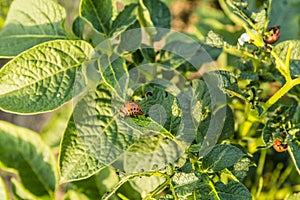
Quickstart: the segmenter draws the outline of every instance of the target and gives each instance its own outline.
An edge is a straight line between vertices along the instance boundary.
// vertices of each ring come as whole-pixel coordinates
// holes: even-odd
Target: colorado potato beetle
[[[269,44],[272,44],[276,42],[276,40],[277,42],[280,36],[280,26],[273,26],[268,29],[268,33],[265,36],[265,42]]]
[[[284,152],[286,151],[288,146],[287,144],[283,144],[279,138],[276,138],[274,141],[273,146],[274,150],[278,152]]]
[[[120,116],[123,118],[125,118],[132,115],[143,115],[142,108],[138,103],[130,101],[131,102],[124,103],[120,109]]]

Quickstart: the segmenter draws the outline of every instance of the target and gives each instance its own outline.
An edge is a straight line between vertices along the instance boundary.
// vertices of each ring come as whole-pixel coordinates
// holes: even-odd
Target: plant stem
[[[147,200],[148,199],[152,199],[152,197],[161,191],[165,188],[170,184],[170,179],[169,177],[166,181],[161,184],[154,190],[148,195],[143,199]]]
[[[154,172],[142,172],[134,174],[129,175],[123,179],[118,182],[119,183],[115,186],[114,187],[111,192],[108,193],[102,197],[102,200],[109,200],[109,199],[123,184],[133,178],[141,176],[156,176],[168,178],[168,176],[162,173],[156,171]]]
[[[294,168],[294,166],[292,165],[288,165],[286,169],[282,172],[279,178],[276,183],[277,190],[278,189],[284,184],[284,183],[288,177],[291,173]]]
[[[252,192],[253,196],[255,196],[257,200],[260,194],[261,189],[261,185],[260,181],[261,183],[262,174],[264,167],[266,157],[267,153],[266,149],[265,149],[261,151],[261,155],[260,156],[258,165],[256,173],[256,178],[254,186],[252,188]]]
[[[225,45],[223,46],[224,52],[240,57],[246,57],[251,58],[255,60],[259,60],[259,58],[255,55],[246,51],[240,49],[236,49],[236,47]]]
[[[262,106],[264,110],[265,113],[269,108],[270,107],[275,103],[283,96],[292,88],[297,85],[300,84],[300,78],[295,78],[297,79],[294,79],[285,83],[283,87],[281,88]]]
[[[300,78],[295,78],[297,79],[292,80],[289,67],[291,53],[293,49],[293,45],[289,45],[286,56],[285,64],[274,51],[270,51],[271,55],[275,58],[276,63],[276,67],[281,74],[285,77],[286,81],[282,88],[281,88],[263,105],[264,113],[268,110],[268,108],[271,106],[275,103],[292,88],[296,85],[300,84]]]
[[[171,192],[175,200],[179,199],[178,198],[176,194],[175,189],[172,183],[171,182],[169,183]]]
[[[247,27],[247,23],[243,20],[238,17],[230,11],[226,4],[224,0],[219,0],[219,3],[221,7],[224,12],[235,24],[242,25],[244,28]]]
[[[117,194],[119,198],[121,198],[123,200],[131,200],[129,199],[122,194],[118,193],[120,194]]]
[[[286,74],[287,72],[290,76],[290,70],[289,65],[290,67],[290,61],[291,53],[293,49],[294,45],[292,44],[290,45],[289,45],[286,56],[285,66],[287,66],[286,69]]]
[[[270,14],[271,12],[272,0],[269,0],[268,2],[268,6],[266,16],[266,20],[264,26],[264,31],[266,31],[269,23]]]

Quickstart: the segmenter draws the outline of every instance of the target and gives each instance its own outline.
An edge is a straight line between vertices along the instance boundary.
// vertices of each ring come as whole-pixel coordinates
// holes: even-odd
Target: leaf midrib
[[[40,79],[36,79],[38,80],[29,83],[17,88],[2,94],[0,94],[0,97],[3,96],[10,94],[30,86],[42,81],[43,80],[45,80],[54,76],[68,70],[76,67],[81,65],[83,63],[78,63],[78,64],[70,66],[71,67],[64,68],[58,71],[56,71],[56,73],[51,74],[47,76],[44,76]],[[2,83],[0,86],[2,87],[3,85]]]
[[[35,84],[42,81],[55,76],[56,75],[69,70],[70,69],[75,68],[81,66],[81,64],[84,62],[80,62],[76,59],[78,58],[74,58],[75,55],[69,54],[69,52],[67,52],[63,51],[66,55],[74,61],[78,61],[75,65],[71,65],[67,67],[63,67],[63,65],[60,70],[56,71],[53,73],[46,76],[41,77],[41,78],[29,83],[15,89],[2,94],[0,94],[0,97],[4,95],[7,95],[19,90]],[[47,63],[51,63],[49,61],[41,60],[32,60],[34,61],[38,61]],[[58,49],[54,47],[50,46],[47,47],[50,47],[51,49],[55,49],[59,51],[62,51],[61,49]],[[83,53],[81,54],[84,55],[87,59],[87,56]],[[78,47],[80,46],[73,45],[71,46]],[[84,52],[85,52],[83,48],[82,47],[82,52]],[[34,50],[42,50],[38,48]],[[46,47],[48,46],[43,46]],[[25,60],[28,61],[30,60]],[[56,65],[57,67],[57,64]]]

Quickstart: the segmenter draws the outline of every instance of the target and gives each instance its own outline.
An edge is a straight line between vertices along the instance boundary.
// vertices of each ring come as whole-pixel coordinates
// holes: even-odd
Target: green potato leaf
[[[80,38],[82,38],[84,33],[85,23],[84,19],[82,18],[83,17],[77,16],[72,25],[72,30],[75,35]]]
[[[71,105],[70,104],[63,107],[53,114],[50,119],[42,129],[41,132],[41,137],[51,148],[55,148],[59,147],[62,136],[65,129],[67,125],[67,123],[72,113],[73,110]]]
[[[299,140],[294,140],[289,143],[290,150],[291,148],[291,152],[290,154],[296,168],[299,174],[300,174],[300,159],[299,161],[300,157],[300,144]]]
[[[223,182],[217,182],[215,185],[216,189],[218,193],[219,198],[223,200],[232,200],[236,199],[243,200],[251,200],[252,198],[251,194],[248,190],[242,183],[234,181],[232,181],[227,184],[221,183]]]
[[[14,178],[11,179],[12,185],[12,191],[15,199],[20,199],[18,200],[27,199],[50,199],[50,197],[45,195],[43,197],[39,197],[34,195],[27,189],[26,189],[24,185]]]
[[[41,0],[30,0],[26,1],[20,0],[16,0],[11,4],[10,9],[3,28],[0,34],[0,57],[12,57],[17,55],[23,51],[40,43],[52,40],[61,39],[66,39],[66,34],[62,25],[66,17],[65,9],[53,1]]]
[[[15,126],[9,123],[1,121],[0,136],[0,152],[1,150],[0,159],[1,163],[7,167],[15,169],[18,173],[23,184],[25,188],[33,194],[37,196],[53,196],[56,189],[57,183],[57,175],[56,168],[55,159],[50,149],[41,139],[37,134],[27,129]]]
[[[300,61],[300,50],[299,52],[300,46],[300,41],[294,40],[290,40],[282,42],[275,46],[274,50],[279,56],[282,60],[284,62],[288,65],[292,78],[299,78],[300,76],[300,71],[299,67]]]
[[[144,169],[150,169],[155,165],[167,163],[172,159],[179,156],[181,145],[170,133],[159,124],[142,116],[139,118],[131,118],[129,117],[124,119],[119,116],[119,110],[123,104],[114,101],[113,96],[117,93],[102,81],[95,90],[91,89],[89,93],[82,97],[76,106],[72,117],[65,132],[61,146],[60,162],[61,182],[75,180],[79,180],[91,176],[100,170],[105,166],[111,164],[120,158],[123,163],[124,167],[127,171],[133,171]],[[149,158],[153,161],[149,163]],[[138,162],[138,165],[133,164]]]
[[[126,30],[133,24],[137,21],[137,4],[131,4],[127,6],[117,15],[117,16],[115,20],[113,21],[109,36],[113,36],[118,35]]]
[[[171,15],[170,11],[166,5],[162,2],[159,0],[140,0],[139,3],[138,13],[140,23],[145,27],[151,27],[144,30],[150,35],[152,40],[154,41],[158,41],[167,33],[171,26]]]
[[[111,27],[111,19],[113,15],[113,10],[112,1],[110,0],[101,1],[95,0],[82,0],[80,6],[80,16],[84,18],[90,23],[91,23],[94,28],[95,29],[101,33],[108,35],[109,32]]]
[[[217,144],[219,145],[215,145],[213,149],[203,158],[203,167],[206,169],[212,170],[216,172],[232,166],[240,160],[245,154],[238,148],[234,146],[225,144]]]
[[[9,8],[9,6],[12,2],[14,0],[1,0],[0,3],[0,30],[1,30],[5,22],[5,18],[6,19]]]
[[[0,71],[0,107],[7,111],[18,113],[34,113],[50,111],[59,107],[71,99],[75,94],[74,90],[74,85],[77,84],[76,73],[78,69],[89,57],[93,50],[89,44],[83,41],[59,40],[44,43],[36,46],[24,52],[6,64]],[[46,54],[43,52],[49,52]]]
[[[198,188],[199,188],[201,183],[198,177],[193,173],[176,173],[172,179],[172,180],[174,183],[174,189],[179,197],[185,197],[190,195]]]

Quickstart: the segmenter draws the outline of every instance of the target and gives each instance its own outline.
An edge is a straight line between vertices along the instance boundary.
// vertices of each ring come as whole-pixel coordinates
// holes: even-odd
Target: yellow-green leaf
[[[27,49],[43,42],[58,39],[62,39],[66,38],[66,34],[63,28],[62,24],[66,17],[65,9],[55,2],[54,1],[40,0],[15,0],[11,5],[3,28],[0,34],[0,56],[6,57],[10,57],[15,56]]]
[[[89,57],[92,53],[93,49],[91,45],[84,41],[59,40],[55,40],[38,45],[24,52],[6,64],[0,71],[0,108],[7,111],[19,113],[33,113],[49,111],[57,108],[71,99],[75,94],[73,88],[75,84],[80,83],[80,81],[75,82],[76,80],[76,73],[78,69]]]

